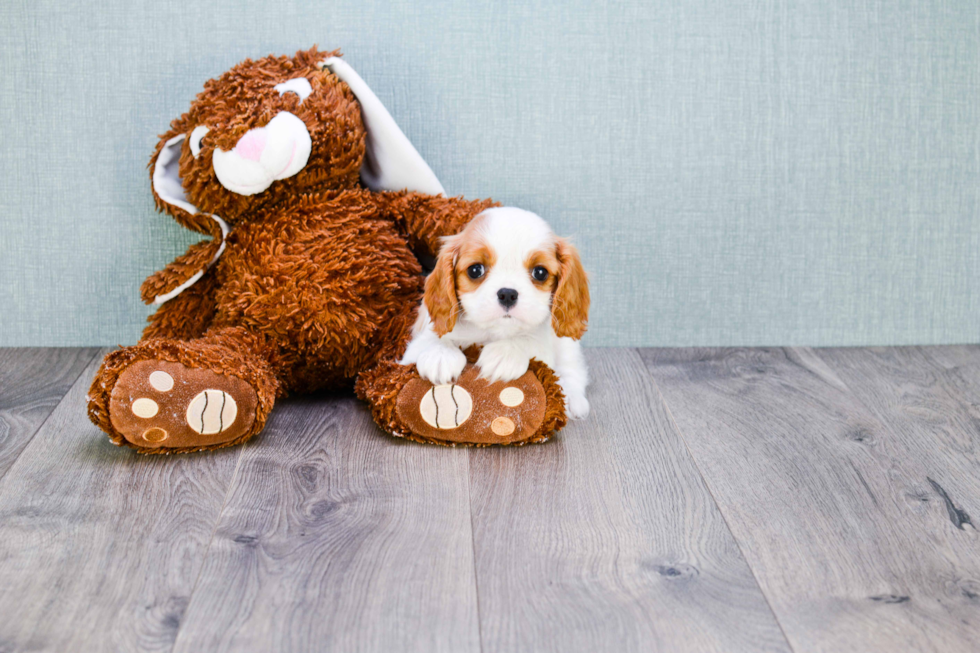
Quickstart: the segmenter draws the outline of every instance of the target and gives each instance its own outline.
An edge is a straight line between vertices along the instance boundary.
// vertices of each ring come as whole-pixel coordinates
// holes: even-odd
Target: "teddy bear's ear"
[[[175,297],[198,281],[210,267],[214,265],[225,249],[225,241],[230,229],[229,225],[217,215],[202,212],[189,201],[184,191],[179,171],[179,163],[186,134],[180,133],[172,136],[159,144],[150,162],[152,187],[157,206],[173,217],[182,225],[199,233],[212,235],[213,241],[207,244],[198,243],[191,246],[187,253],[144,282],[143,295],[145,301],[159,305]]]
[[[346,83],[359,102],[366,131],[366,152],[360,173],[363,183],[370,189],[380,191],[397,191],[405,189],[433,195],[445,194],[444,189],[434,173],[397,125],[392,117],[378,98],[352,67],[338,57],[331,57],[320,64]]]
[[[164,203],[183,210],[193,216],[198,213],[198,209],[188,201],[183,189],[182,182],[179,171],[179,166],[183,142],[187,134],[178,134],[165,142],[153,162],[152,179],[153,190],[158,199]]]

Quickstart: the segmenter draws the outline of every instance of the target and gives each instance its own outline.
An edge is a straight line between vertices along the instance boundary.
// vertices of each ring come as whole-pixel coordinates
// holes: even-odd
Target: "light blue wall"
[[[137,299],[140,281],[183,251],[193,237],[153,210],[145,165],[157,139],[206,81],[246,56],[287,53],[315,44],[340,48],[388,106],[451,193],[491,197],[538,212],[579,242],[593,279],[594,307],[590,345],[938,343],[980,341],[980,3],[973,0],[732,0],[601,2],[421,2],[361,0],[211,2],[3,0],[0,17],[0,345],[85,345],[135,342],[148,311]]]

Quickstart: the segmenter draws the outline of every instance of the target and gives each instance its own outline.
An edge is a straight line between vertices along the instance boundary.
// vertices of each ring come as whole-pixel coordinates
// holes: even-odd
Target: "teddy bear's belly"
[[[282,230],[276,240],[259,241],[243,236],[233,242],[219,262],[218,310],[213,324],[220,326],[243,326],[269,337],[278,350],[274,364],[288,390],[310,390],[348,385],[358,372],[376,361],[383,348],[407,337],[422,290],[423,279],[420,264],[397,232],[364,234],[362,228],[342,235],[332,228],[329,233],[303,233],[284,240]]]

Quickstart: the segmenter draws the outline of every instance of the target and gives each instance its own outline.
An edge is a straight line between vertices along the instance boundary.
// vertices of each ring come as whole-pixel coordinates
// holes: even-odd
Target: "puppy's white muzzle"
[[[249,130],[230,152],[216,148],[213,153],[212,162],[217,177],[222,186],[234,193],[249,196],[265,191],[274,181],[291,177],[304,168],[308,161],[312,145],[310,135],[303,121],[290,112],[279,112],[265,127]]]

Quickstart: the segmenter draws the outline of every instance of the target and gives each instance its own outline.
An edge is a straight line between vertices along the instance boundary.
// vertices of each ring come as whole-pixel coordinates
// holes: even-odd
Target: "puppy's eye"
[[[483,277],[485,273],[485,268],[483,264],[473,264],[467,268],[467,274],[469,278],[475,280]]]
[[[533,268],[531,273],[534,280],[541,282],[546,281],[549,275],[549,271],[545,267],[541,266],[537,266]]]
[[[209,131],[207,127],[200,125],[195,127],[190,136],[189,140],[189,144],[193,157],[197,159],[200,154],[202,145],[202,140]]]

